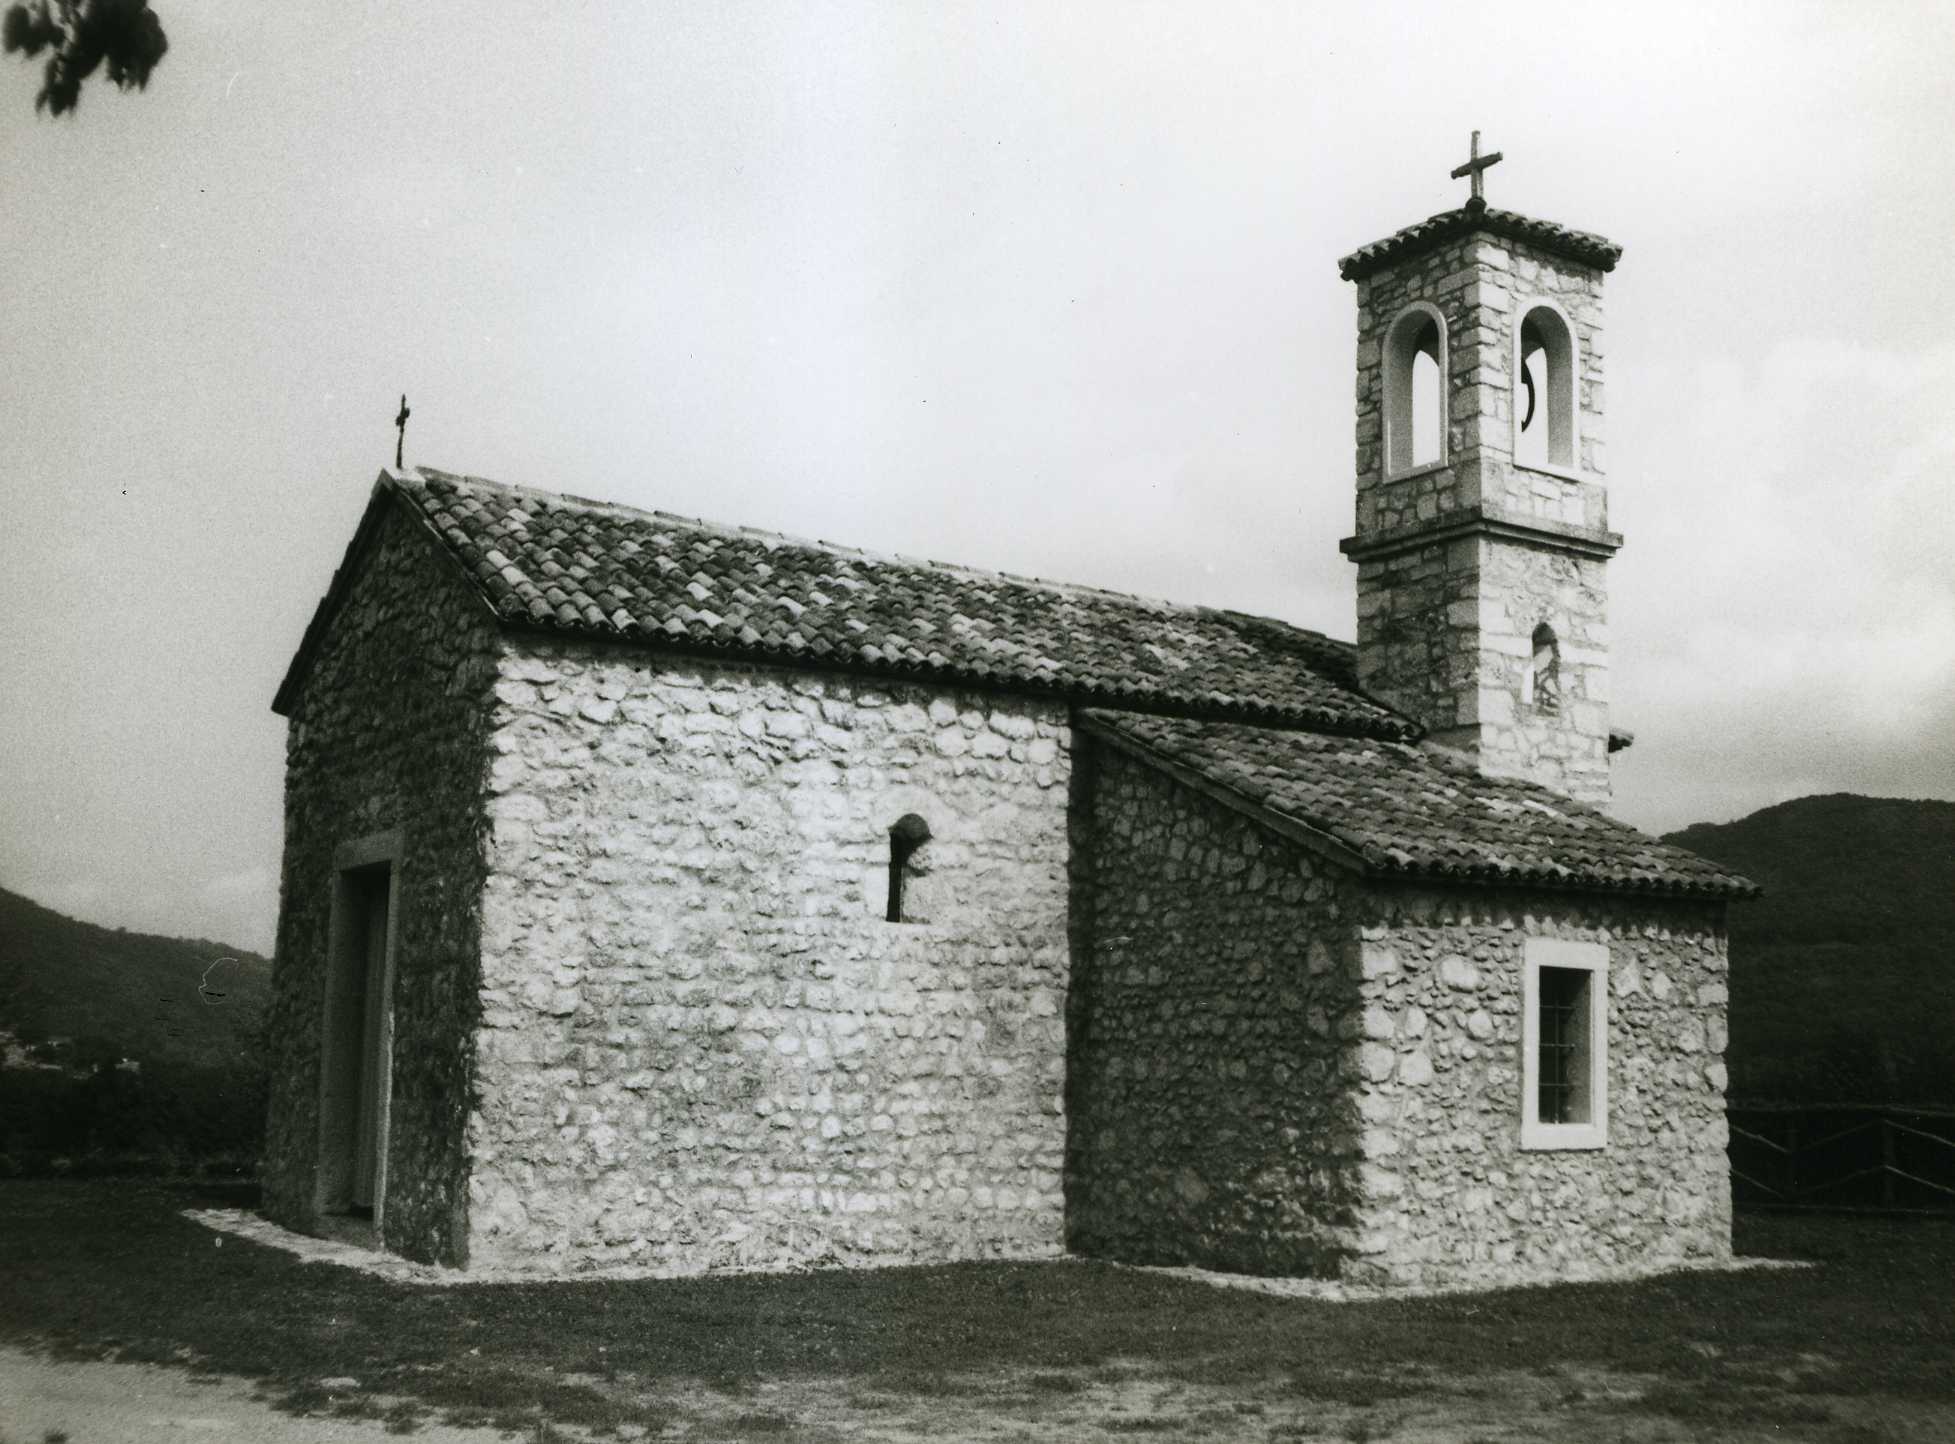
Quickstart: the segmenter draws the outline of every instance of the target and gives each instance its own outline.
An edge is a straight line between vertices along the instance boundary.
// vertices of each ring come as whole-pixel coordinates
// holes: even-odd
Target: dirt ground
[[[608,1386],[630,1394],[656,1425],[623,1425],[617,1437],[626,1440],[862,1440],[893,1444],[933,1440],[1111,1440],[1143,1435],[1164,1440],[1401,1441],[1405,1444],[1581,1440],[1648,1443],[1703,1440],[1944,1441],[1955,1437],[1955,1406],[1877,1396],[1800,1396],[1799,1408],[1771,1426],[1746,1428],[1616,1411],[1659,1385],[1653,1378],[1589,1371],[1485,1376],[1460,1381],[1422,1372],[1401,1396],[1357,1404],[1269,1396],[1268,1390],[1169,1384],[1102,1366],[1091,1379],[1069,1370],[970,1380],[958,1396],[925,1401],[820,1381],[774,1382],[736,1396],[692,1386],[619,1379]],[[403,1436],[382,1417],[295,1416],[275,1409],[245,1380],[150,1364],[63,1362],[0,1346],[0,1444],[148,1444],[160,1440],[263,1440],[270,1444],[376,1444]],[[426,1422],[411,1425],[411,1437],[432,1444],[489,1444],[509,1438],[575,1440],[589,1436],[558,1423],[512,1434]],[[385,1400],[367,1405],[384,1416]]]
[[[43,1444],[64,1435],[68,1444],[153,1444],[157,1441],[266,1441],[270,1444],[353,1444],[393,1438],[382,1421],[321,1416],[297,1417],[274,1410],[247,1381],[155,1365],[109,1362],[59,1362],[0,1345],[0,1444]],[[433,1444],[493,1444],[502,1437],[494,1430],[426,1426],[414,1436]]]

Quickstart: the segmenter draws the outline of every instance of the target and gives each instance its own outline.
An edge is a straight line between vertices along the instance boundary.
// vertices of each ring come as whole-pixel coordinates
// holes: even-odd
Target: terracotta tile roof
[[[892,558],[424,469],[384,475],[379,485],[408,502],[500,618],[510,623],[691,651],[983,685],[1137,708],[1218,715],[1383,737],[1416,736],[1416,725],[1358,692],[1352,647],[1278,621],[916,560]]]
[[[1674,845],[1663,843],[1538,785],[1480,776],[1465,761],[1430,745],[1316,734],[1233,723],[1142,716],[1094,708],[1083,715],[1089,728],[1149,760],[1229,794],[1372,876],[1536,885],[1705,897],[1746,897],[1760,891],[1751,881]]]
[[[1614,269],[1623,249],[1606,238],[1508,211],[1470,204],[1435,215],[1349,254],[1338,262],[1341,279],[1359,280],[1399,260],[1478,229],[1525,242],[1605,272]]]

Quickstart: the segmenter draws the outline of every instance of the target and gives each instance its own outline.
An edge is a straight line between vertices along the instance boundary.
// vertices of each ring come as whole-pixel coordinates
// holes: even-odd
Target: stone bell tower
[[[1604,805],[1610,797],[1605,567],[1622,540],[1608,529],[1604,480],[1602,282],[1621,250],[1603,238],[1486,206],[1482,173],[1502,157],[1480,154],[1476,131],[1470,160],[1452,174],[1473,179],[1470,200],[1344,257],[1339,274],[1358,285],[1356,530],[1339,546],[1358,565],[1357,650],[1360,684],[1382,700],[1425,724],[1430,740],[1471,754],[1484,774],[1529,778],[1583,801]]]

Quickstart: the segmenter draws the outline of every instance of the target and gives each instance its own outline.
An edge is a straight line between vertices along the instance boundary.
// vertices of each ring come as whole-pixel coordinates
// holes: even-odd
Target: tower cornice
[[[1359,281],[1402,261],[1476,231],[1533,245],[1544,251],[1603,273],[1612,270],[1622,255],[1622,247],[1601,236],[1470,201],[1466,205],[1433,216],[1398,231],[1384,239],[1360,248],[1337,262],[1341,279]]]
[[[1623,546],[1621,534],[1516,512],[1499,507],[1482,504],[1453,509],[1433,518],[1382,531],[1346,537],[1339,542],[1339,550],[1354,562],[1376,560],[1469,535],[1481,535],[1606,560]]]

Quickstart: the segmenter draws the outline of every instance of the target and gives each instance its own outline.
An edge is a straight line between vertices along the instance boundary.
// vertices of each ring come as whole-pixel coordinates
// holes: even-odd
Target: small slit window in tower
[[[1558,711],[1560,698],[1559,657],[1558,641],[1551,626],[1543,622],[1534,629],[1530,659],[1522,674],[1521,703],[1539,712],[1551,714]]]
[[[1444,461],[1445,401],[1443,323],[1436,311],[1421,305],[1407,310],[1394,322],[1388,333],[1384,359],[1386,468],[1389,475]]]
[[[886,920],[890,922],[906,922],[905,907],[906,882],[920,864],[919,852],[931,836],[928,824],[917,814],[906,814],[891,827],[889,835],[889,854]]]
[[[1574,343],[1566,321],[1559,312],[1547,305],[1536,305],[1524,313],[1520,324],[1517,347],[1514,457],[1522,465],[1547,468],[1573,469],[1576,463],[1575,426],[1576,421]]]

